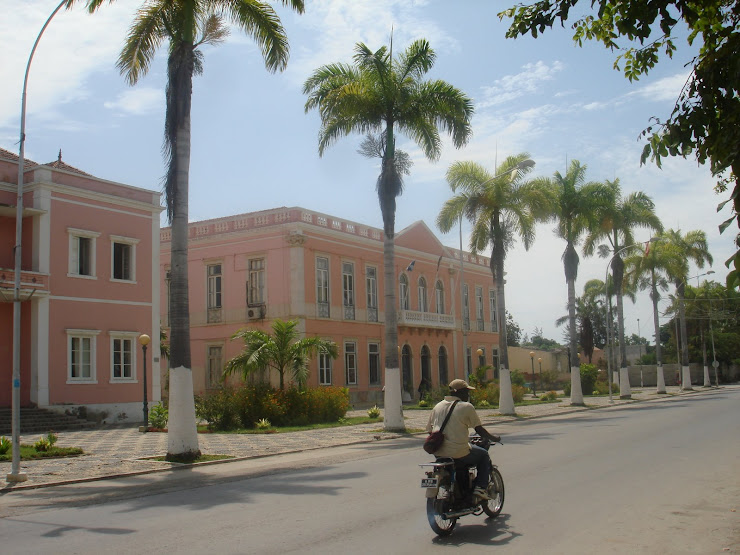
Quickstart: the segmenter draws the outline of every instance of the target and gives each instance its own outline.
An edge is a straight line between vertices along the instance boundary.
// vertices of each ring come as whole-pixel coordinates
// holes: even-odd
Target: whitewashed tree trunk
[[[499,371],[499,383],[500,389],[499,410],[502,415],[516,415],[515,411],[512,390],[510,371],[502,366]]]
[[[659,363],[656,370],[657,374],[656,378],[657,382],[657,388],[656,393],[661,394],[666,394],[666,387],[664,373],[663,369],[662,364]]]
[[[186,454],[198,452],[199,448],[197,433],[197,429],[195,425],[195,411],[192,373],[190,369],[181,366],[177,368],[171,368],[169,373],[170,393],[168,428],[168,454]]]

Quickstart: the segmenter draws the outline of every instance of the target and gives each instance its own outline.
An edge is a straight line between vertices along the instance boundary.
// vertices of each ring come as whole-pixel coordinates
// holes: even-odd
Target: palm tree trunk
[[[623,297],[622,290],[624,270],[624,264],[621,258],[618,256],[614,258],[612,265],[615,286],[617,305],[617,318],[620,355],[620,368],[619,372],[620,378],[619,382],[620,386],[620,399],[631,399],[631,391],[629,379],[629,373],[627,361],[626,346],[624,326]]]
[[[693,390],[691,380],[689,361],[688,345],[684,301],[684,292],[685,282],[682,282],[677,288],[678,299],[679,303],[680,336],[681,340],[681,354],[682,376],[682,390]]]
[[[575,298],[576,298],[575,287],[575,279],[567,279],[568,298],[569,330],[569,347],[571,355],[570,359],[571,363],[571,405],[584,405],[583,395],[580,377],[580,369],[577,344]]]
[[[171,208],[172,224],[171,283],[171,312],[172,316],[170,372],[170,396],[167,456],[195,456],[200,454],[197,435],[191,365],[188,289],[188,196],[191,130],[190,125],[190,112],[193,68],[192,61],[178,51],[171,54],[168,63],[169,79],[168,83],[166,137],[171,152],[167,186],[168,204]],[[174,190],[169,190],[174,181]]]
[[[504,264],[504,247],[499,233],[494,232],[494,247],[490,264],[493,272],[493,276],[496,284],[496,296],[499,326],[499,334],[498,338],[500,367],[499,372],[499,390],[500,394],[499,405],[499,412],[503,415],[515,415],[511,380],[508,357],[505,293]],[[497,214],[495,224],[499,221]]]
[[[707,361],[706,338],[702,327],[701,333],[701,337],[703,353],[704,380],[703,387],[711,387],[711,383],[709,375],[709,371]]]
[[[394,237],[385,233],[384,238],[384,299],[385,321],[385,371],[384,404],[384,427],[386,431],[405,431],[405,424],[403,418],[398,346],[398,317],[396,307],[396,283]]]
[[[660,335],[659,317],[658,310],[658,301],[659,299],[654,272],[652,278],[652,285],[651,298],[653,306],[653,315],[655,334],[656,361],[657,365],[656,371],[657,389],[656,393],[661,394],[665,394],[666,392],[665,379],[662,364],[662,357]]]

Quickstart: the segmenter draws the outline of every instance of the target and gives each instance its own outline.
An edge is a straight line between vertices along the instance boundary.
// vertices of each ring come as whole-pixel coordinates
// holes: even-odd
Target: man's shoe
[[[480,487],[476,487],[473,491],[473,495],[479,500],[490,500],[491,498],[485,488]]]

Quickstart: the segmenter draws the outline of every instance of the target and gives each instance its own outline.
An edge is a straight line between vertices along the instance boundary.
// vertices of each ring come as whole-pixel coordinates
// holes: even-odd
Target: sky
[[[193,80],[190,220],[195,221],[284,206],[300,206],[382,229],[382,220],[375,190],[379,164],[356,153],[362,136],[354,135],[338,140],[320,158],[318,150],[319,115],[304,112],[303,82],[316,68],[328,63],[351,62],[355,44],[362,41],[374,51],[390,41],[397,52],[418,38],[426,38],[438,56],[427,78],[447,80],[474,100],[473,138],[459,150],[445,136],[441,159],[431,164],[409,138],[397,137],[397,146],[410,154],[414,163],[397,204],[396,231],[422,219],[446,246],[459,247],[459,229],[444,235],[435,228],[436,215],[452,193],[444,175],[453,161],[475,160],[491,171],[507,156],[525,152],[537,163],[529,177],[550,177],[575,158],[587,167],[587,180],[620,179],[623,195],[642,190],[652,198],[665,228],[706,231],[715,274],[692,280],[715,279],[722,282],[727,273],[724,263],[733,253],[731,232],[719,235],[718,224],[731,216],[728,208],[717,214],[716,207],[725,198],[714,193],[711,172],[693,159],[668,159],[661,169],[650,163],[640,166],[643,143],[638,137],[653,116],[666,120],[689,73],[685,66],[697,52],[682,42],[672,59],[663,59],[648,76],[631,83],[612,67],[615,55],[596,42],[576,47],[570,29],[558,26],[536,38],[505,39],[507,23],[496,16],[515,0],[306,0],[303,16],[274,4],[290,40],[291,56],[285,72],[269,74],[253,41],[235,29],[224,44],[204,48],[204,73]],[[25,156],[41,164],[55,160],[61,148],[64,161],[99,178],[160,191],[165,168],[161,148],[163,138],[167,48],[161,48],[147,75],[129,87],[114,65],[140,0],[117,0],[89,16],[81,5],[59,12],[48,26],[35,53],[28,80]],[[506,257],[506,306],[526,335],[540,328],[546,337],[563,342],[564,328],[556,327],[555,320],[566,313],[567,291],[561,256],[566,244],[554,235],[552,224],[541,224],[529,251],[519,241]],[[17,154],[24,70],[35,39],[59,0],[0,0],[0,39],[3,45],[0,69],[0,146]],[[625,300],[625,333],[638,333],[652,341],[652,306],[646,294],[639,295],[635,304]],[[576,292],[580,295],[587,280],[605,278],[608,259],[581,257]],[[649,241],[650,231],[636,230],[636,241]],[[466,250],[470,226],[464,221],[462,231]],[[690,277],[710,270],[692,267]]]

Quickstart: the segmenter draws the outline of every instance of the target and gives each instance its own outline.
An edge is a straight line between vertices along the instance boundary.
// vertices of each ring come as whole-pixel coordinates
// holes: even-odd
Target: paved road
[[[354,552],[421,553],[463,548],[466,552],[494,549],[507,553],[733,553],[740,552],[739,480],[740,456],[739,426],[740,391],[727,389],[674,400],[576,413],[546,419],[497,425],[507,445],[493,448],[507,485],[506,503],[501,518],[464,517],[450,539],[436,539],[425,521],[418,463],[428,458],[420,449],[421,439],[413,437],[190,469],[186,471],[14,492],[0,498],[0,532],[4,553],[35,553],[51,550],[58,553],[129,553],[137,551],[200,553],[207,551],[226,553]]]

